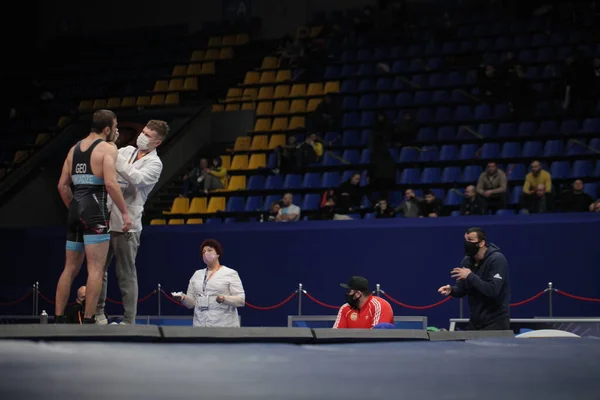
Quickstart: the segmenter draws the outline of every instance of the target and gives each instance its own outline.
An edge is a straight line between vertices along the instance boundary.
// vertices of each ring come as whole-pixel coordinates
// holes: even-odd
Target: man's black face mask
[[[465,240],[464,246],[465,250],[465,254],[470,257],[474,257],[480,249],[479,244],[481,242],[470,242]]]

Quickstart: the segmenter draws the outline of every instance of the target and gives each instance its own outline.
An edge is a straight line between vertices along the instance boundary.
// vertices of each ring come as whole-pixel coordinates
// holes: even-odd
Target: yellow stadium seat
[[[180,214],[186,214],[189,208],[190,202],[188,198],[184,197],[176,197],[173,201],[172,206],[170,211],[163,211],[164,216],[165,215]]]
[[[225,110],[225,108],[223,104],[212,104],[211,109],[212,112],[220,112]]]
[[[267,118],[261,118],[256,120],[254,130],[256,132],[269,131],[271,128],[271,119]]]
[[[78,109],[80,111],[91,111],[93,108],[93,101],[91,100],[84,100],[80,101]]]
[[[166,220],[164,219],[153,219],[150,221],[150,225],[166,225]]]
[[[219,57],[219,50],[215,49],[210,49],[206,51],[205,57],[205,61],[213,61],[218,59]]]
[[[269,86],[265,86],[260,88],[257,99],[260,100],[271,100],[273,97],[273,87]]]
[[[266,71],[262,73],[260,77],[260,83],[263,84],[267,84],[274,83],[275,81],[275,72],[271,71]]]
[[[174,77],[178,77],[185,76],[187,72],[187,65],[178,65],[174,66],[171,76]]]
[[[240,101],[242,96],[242,90],[239,88],[229,88],[227,92],[226,100],[229,102]]]
[[[306,96],[306,84],[294,84],[291,89],[290,96],[291,97],[302,97]]]
[[[184,80],[180,78],[175,78],[177,79],[171,79],[169,82],[168,91],[179,91],[183,90],[183,84]]]
[[[150,104],[150,96],[140,96],[137,98],[136,105],[139,106],[149,106]]]
[[[242,111],[249,110],[251,111],[255,109],[255,107],[254,102],[243,102],[241,108]]]
[[[268,136],[266,135],[256,135],[254,136],[253,136],[251,145],[250,150],[253,151],[259,150],[263,150],[267,149],[268,145]]]
[[[66,116],[61,116],[58,121],[57,123],[57,127],[62,128],[68,124],[71,120],[72,119]]]
[[[201,76],[202,75],[213,75],[216,73],[215,64],[215,63],[211,61],[212,62],[206,62],[202,64]]]
[[[46,143],[51,137],[52,136],[48,133],[39,133],[36,137],[35,144],[36,146],[40,146]]]
[[[258,72],[254,71],[247,71],[245,77],[243,84],[246,85],[255,84],[259,83],[260,78],[260,74]]]
[[[208,213],[215,213],[221,211],[225,211],[226,199],[223,197],[211,197],[208,203],[207,212]]]
[[[117,97],[109,98],[109,99],[107,103],[107,107],[108,109],[119,108],[121,107],[121,99]]]
[[[264,57],[261,65],[261,69],[275,69],[279,67],[279,60],[277,57],[271,56],[267,56],[265,57]]]
[[[229,112],[233,112],[241,110],[240,109],[240,104],[238,103],[230,103],[232,104],[227,104],[225,108],[225,111]]]
[[[256,114],[258,116],[267,116],[271,115],[272,111],[272,102],[268,101],[263,101],[265,102],[260,102],[257,107]]]
[[[209,38],[208,47],[217,47],[221,46],[222,40],[222,39],[223,38],[214,36]]]
[[[231,46],[235,45],[236,40],[236,36],[234,35],[228,35],[222,38],[221,46]]]
[[[251,141],[252,140],[250,136],[241,136],[236,138],[234,145],[233,151],[235,152],[244,151],[250,151]]]
[[[183,90],[197,91],[198,89],[198,81],[196,77],[189,77],[185,79],[183,87]]]
[[[221,60],[232,59],[233,57],[233,49],[230,47],[225,47],[227,48],[222,48],[219,52],[218,59]]]
[[[187,68],[186,75],[200,75],[202,70],[202,64],[198,63],[193,63],[195,64],[189,64]]]
[[[263,153],[256,153],[251,155],[248,165],[247,169],[252,170],[266,167],[266,155]]]
[[[284,115],[289,113],[289,109],[290,105],[289,101],[285,100],[281,100],[276,102],[274,107],[273,110],[273,115]]]
[[[293,117],[292,117],[289,124],[288,129],[292,130],[296,129],[305,128],[305,117],[295,116]]]
[[[279,117],[274,119],[272,124],[271,127],[271,131],[280,131],[287,130],[288,128],[288,118],[286,117]]]
[[[198,224],[202,224],[203,222],[204,221],[200,218],[189,218],[186,222],[186,224],[191,225]]]
[[[247,169],[248,163],[248,155],[243,155],[239,154],[234,156],[231,165],[231,170],[243,170]]]
[[[246,33],[242,33],[236,35],[235,45],[240,46],[240,45],[244,45],[248,43],[250,39],[248,34]]]
[[[242,97],[245,100],[256,100],[258,96],[258,89],[256,88],[245,88],[243,92]]]
[[[222,168],[226,169],[226,170],[230,169],[231,165],[231,156],[227,155],[222,155],[221,158],[222,164]]]
[[[280,85],[276,86],[275,91],[273,98],[278,99],[280,99],[289,97],[289,89],[290,91],[289,85]]]
[[[175,93],[168,93],[166,97],[165,104],[166,105],[171,106],[180,104],[179,103],[179,93],[177,92],[173,92]]]
[[[312,112],[315,111],[318,106],[322,101],[322,99],[318,98],[314,98],[316,99],[310,99],[306,108],[307,113],[308,112]]]
[[[163,92],[168,91],[169,83],[169,81],[167,80],[157,80],[155,83],[153,91],[156,92]]]
[[[188,211],[187,209],[187,214],[201,214],[206,212],[207,206],[207,198],[205,197],[194,197],[191,202]]]
[[[289,113],[294,114],[305,113],[306,111],[306,101],[303,99],[297,99],[292,101],[290,108]]]
[[[93,103],[93,108],[94,110],[103,109],[107,108],[107,100],[105,99],[95,99]]]
[[[275,81],[278,83],[280,82],[284,82],[291,81],[292,77],[291,76],[291,71],[289,70],[279,70],[277,73]]]
[[[243,190],[247,189],[246,188],[246,176],[244,175],[236,175],[230,177],[229,182],[227,188],[228,191]]]
[[[312,26],[310,30],[309,36],[312,40],[312,38],[316,38],[321,32],[323,28],[322,26]]]
[[[15,164],[19,164],[25,161],[29,156],[29,155],[28,151],[18,150],[20,151],[16,151],[16,152],[13,159],[13,163]]]
[[[191,62],[200,62],[204,60],[205,51],[203,50],[194,50],[190,59]]]
[[[326,82],[324,89],[324,94],[333,93],[338,93],[340,90],[340,82],[338,81],[332,81],[330,82]]]
[[[322,96],[323,94],[323,84],[319,82],[320,83],[310,83],[307,90],[307,96]]]
[[[165,105],[165,95],[163,94],[156,94],[151,97],[150,105],[153,106],[161,106]]]
[[[178,219],[169,219],[168,224],[169,225],[183,225],[185,223],[184,219],[176,218]]]
[[[270,138],[268,148],[270,150],[272,150],[280,146],[284,146],[286,143],[286,135],[282,134],[272,134]]]
[[[128,97],[124,97],[121,103],[121,107],[125,108],[128,107],[134,107],[136,104],[136,98],[131,96],[126,96]]]

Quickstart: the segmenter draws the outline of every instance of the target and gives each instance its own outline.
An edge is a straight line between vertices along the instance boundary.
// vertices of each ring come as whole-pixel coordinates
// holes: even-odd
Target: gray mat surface
[[[309,345],[263,344],[168,344],[136,343],[38,343],[23,341],[0,341],[0,399],[146,399],[333,399],[478,399],[542,399],[597,400],[600,392],[600,339],[558,339],[491,339],[460,342],[412,342],[365,344]]]

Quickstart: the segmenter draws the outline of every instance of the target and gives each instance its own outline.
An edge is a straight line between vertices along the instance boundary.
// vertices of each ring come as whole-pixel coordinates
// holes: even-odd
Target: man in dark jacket
[[[466,255],[463,259],[459,268],[454,268],[450,276],[458,282],[455,286],[446,285],[439,288],[438,292],[444,295],[459,298],[467,296],[471,312],[471,316],[467,330],[510,330],[510,314],[509,310],[510,290],[508,264],[506,259],[497,246],[488,242],[484,231],[479,228],[469,228],[465,235],[465,249]]]
[[[83,319],[83,315],[85,307],[86,290],[86,286],[81,286],[77,292],[77,296],[75,304],[70,306],[65,313],[67,323],[72,324],[81,324]]]

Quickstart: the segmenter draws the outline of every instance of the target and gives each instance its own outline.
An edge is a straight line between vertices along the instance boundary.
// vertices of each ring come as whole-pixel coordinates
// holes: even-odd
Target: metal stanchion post
[[[35,310],[36,306],[35,307],[36,301],[36,287],[35,282],[32,286],[32,316],[35,316],[36,314]]]
[[[39,282],[36,281],[35,286],[35,314],[33,314],[37,316],[39,313]]]
[[[459,301],[459,318],[463,319],[463,298],[460,298]]]
[[[547,290],[548,292],[548,303],[549,301],[548,307],[549,317],[552,317],[553,315],[553,299],[552,301],[553,291],[554,291],[552,282],[550,282],[549,281]]]
[[[301,316],[302,314],[302,302],[303,286],[300,282],[299,284],[298,289],[298,316]]]
[[[375,293],[377,297],[381,297],[381,288],[380,284],[376,284],[376,288]]]
[[[162,284],[158,283],[157,288],[157,292],[158,298],[157,303],[158,301],[158,316],[161,316],[161,285]]]

